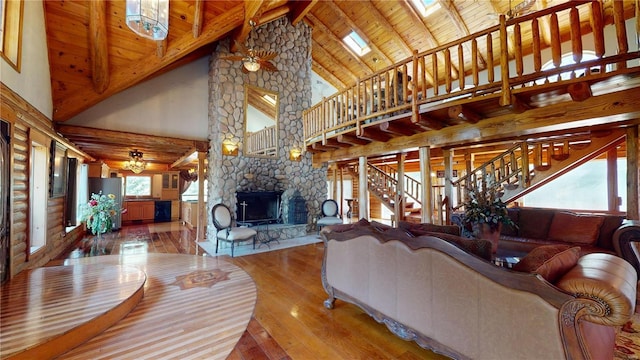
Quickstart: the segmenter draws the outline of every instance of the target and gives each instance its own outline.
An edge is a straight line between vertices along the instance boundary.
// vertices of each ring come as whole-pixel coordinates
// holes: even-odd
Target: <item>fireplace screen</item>
[[[280,221],[280,215],[279,211],[280,207],[280,200],[281,192],[275,191],[255,191],[251,192],[236,192],[237,204],[237,209],[236,220],[241,223],[276,223]]]

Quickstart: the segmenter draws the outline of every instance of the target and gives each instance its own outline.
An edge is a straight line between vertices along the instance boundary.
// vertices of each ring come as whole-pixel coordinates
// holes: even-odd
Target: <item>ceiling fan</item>
[[[220,58],[233,61],[242,61],[243,63],[242,71],[245,73],[258,71],[261,68],[267,71],[275,72],[278,71],[277,67],[271,62],[278,54],[274,52],[262,50],[257,50],[251,47],[247,47],[236,40],[236,44],[239,50],[242,55],[233,55]],[[255,31],[255,22],[250,19],[251,32]],[[250,33],[249,38],[252,37]]]
[[[508,21],[516,17],[524,15],[530,13],[534,4],[536,3],[536,0],[524,0],[516,5],[512,7],[512,2],[513,1],[509,0],[509,9],[504,14]],[[496,14],[490,15],[497,17],[501,14]]]

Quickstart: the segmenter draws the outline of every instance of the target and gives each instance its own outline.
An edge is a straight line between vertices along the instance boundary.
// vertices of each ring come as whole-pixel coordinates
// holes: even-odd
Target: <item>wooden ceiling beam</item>
[[[352,80],[351,84],[355,84],[358,80],[358,76],[349,70],[348,66],[337,59],[332,55],[318,42],[314,40],[313,42],[312,51],[336,64],[337,65],[332,67],[342,74],[349,76]],[[334,73],[335,77],[337,75]]]
[[[260,17],[266,2],[265,0],[244,0],[244,20],[241,27],[234,30],[230,43],[230,52],[234,53],[240,50],[237,45],[237,42],[244,45],[252,29],[252,27],[249,22],[254,20],[255,26],[258,26],[258,20]]]
[[[370,67],[356,54],[337,36],[319,19],[312,14],[307,14],[307,20],[311,22],[314,30],[319,30],[327,36],[334,42],[340,45],[352,58],[359,66],[364,68],[368,70],[366,75],[370,75],[375,71]]]
[[[194,39],[195,38],[199,37],[201,32],[204,20],[204,6],[205,0],[196,0],[194,7],[194,22],[192,26],[192,31]]]
[[[346,85],[332,73],[314,59],[312,59],[312,69],[321,77],[328,82],[337,89],[340,90],[346,88]]]
[[[95,139],[94,142],[103,139],[108,139],[109,142],[120,141],[123,143],[130,144],[129,147],[134,147],[143,148],[145,144],[153,144],[157,147],[165,147],[169,148],[175,146],[186,147],[190,147],[194,146],[194,140],[188,140],[176,138],[126,132],[93,128],[71,125],[65,125],[61,124],[56,126],[56,130],[67,136],[79,137],[81,136],[87,139]]]
[[[105,99],[140,82],[149,76],[203,46],[220,39],[236,27],[243,23],[244,15],[244,4],[239,4],[208,22],[203,29],[201,36],[196,39],[188,32],[170,44],[164,57],[147,56],[145,61],[137,60],[112,70],[109,87],[101,94],[90,92],[85,89],[81,89],[69,95],[54,105],[53,121],[64,121]]]
[[[367,35],[365,32],[360,29],[357,25],[339,6],[336,5],[331,8],[336,12],[338,17],[337,21],[344,23],[349,27],[357,32],[361,37],[370,47],[372,51],[378,55],[377,58],[385,61],[384,67],[394,64],[394,62],[389,55],[385,54]]]
[[[291,2],[292,6],[289,12],[289,18],[292,25],[295,26],[301,21],[302,21],[305,16],[308,15],[310,10],[317,4],[319,0],[297,0],[299,1]]]
[[[107,0],[96,0],[89,2],[89,43],[93,88],[99,94],[103,93],[109,85],[109,68],[107,30],[106,20],[107,12]]]

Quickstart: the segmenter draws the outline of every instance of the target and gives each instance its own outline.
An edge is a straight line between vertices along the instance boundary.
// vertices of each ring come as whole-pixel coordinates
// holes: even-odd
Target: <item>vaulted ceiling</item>
[[[558,4],[567,0],[436,0],[434,13],[424,17],[411,0],[340,1],[232,0],[170,0],[169,36],[163,41],[152,41],[134,34],[125,24],[125,0],[97,1],[46,0],[44,4],[54,110],[53,121],[59,124],[58,130],[95,159],[127,160],[131,134],[114,132],[98,143],[89,130],[63,124],[65,121],[105,99],[139,83],[211,53],[219,40],[228,38],[244,43],[250,32],[249,20],[254,19],[258,26],[286,15],[294,26],[303,21],[312,26],[312,69],[336,88],[341,89],[374,72],[411,56],[414,51],[425,51],[497,24],[499,14],[517,14],[515,10],[532,11]],[[191,149],[203,144],[190,143],[172,148],[173,153],[163,153],[164,144],[172,139],[158,138],[158,147],[148,146],[144,158],[154,159],[168,166],[175,165]],[[353,30],[370,46],[371,51],[360,57],[341,40]]]

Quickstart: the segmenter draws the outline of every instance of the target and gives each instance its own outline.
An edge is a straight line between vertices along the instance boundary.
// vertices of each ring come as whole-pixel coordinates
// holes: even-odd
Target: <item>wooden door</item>
[[[3,283],[9,278],[9,266],[10,262],[9,253],[10,243],[9,201],[10,179],[9,143],[9,124],[3,121],[0,121],[1,134],[0,139],[0,282]]]

